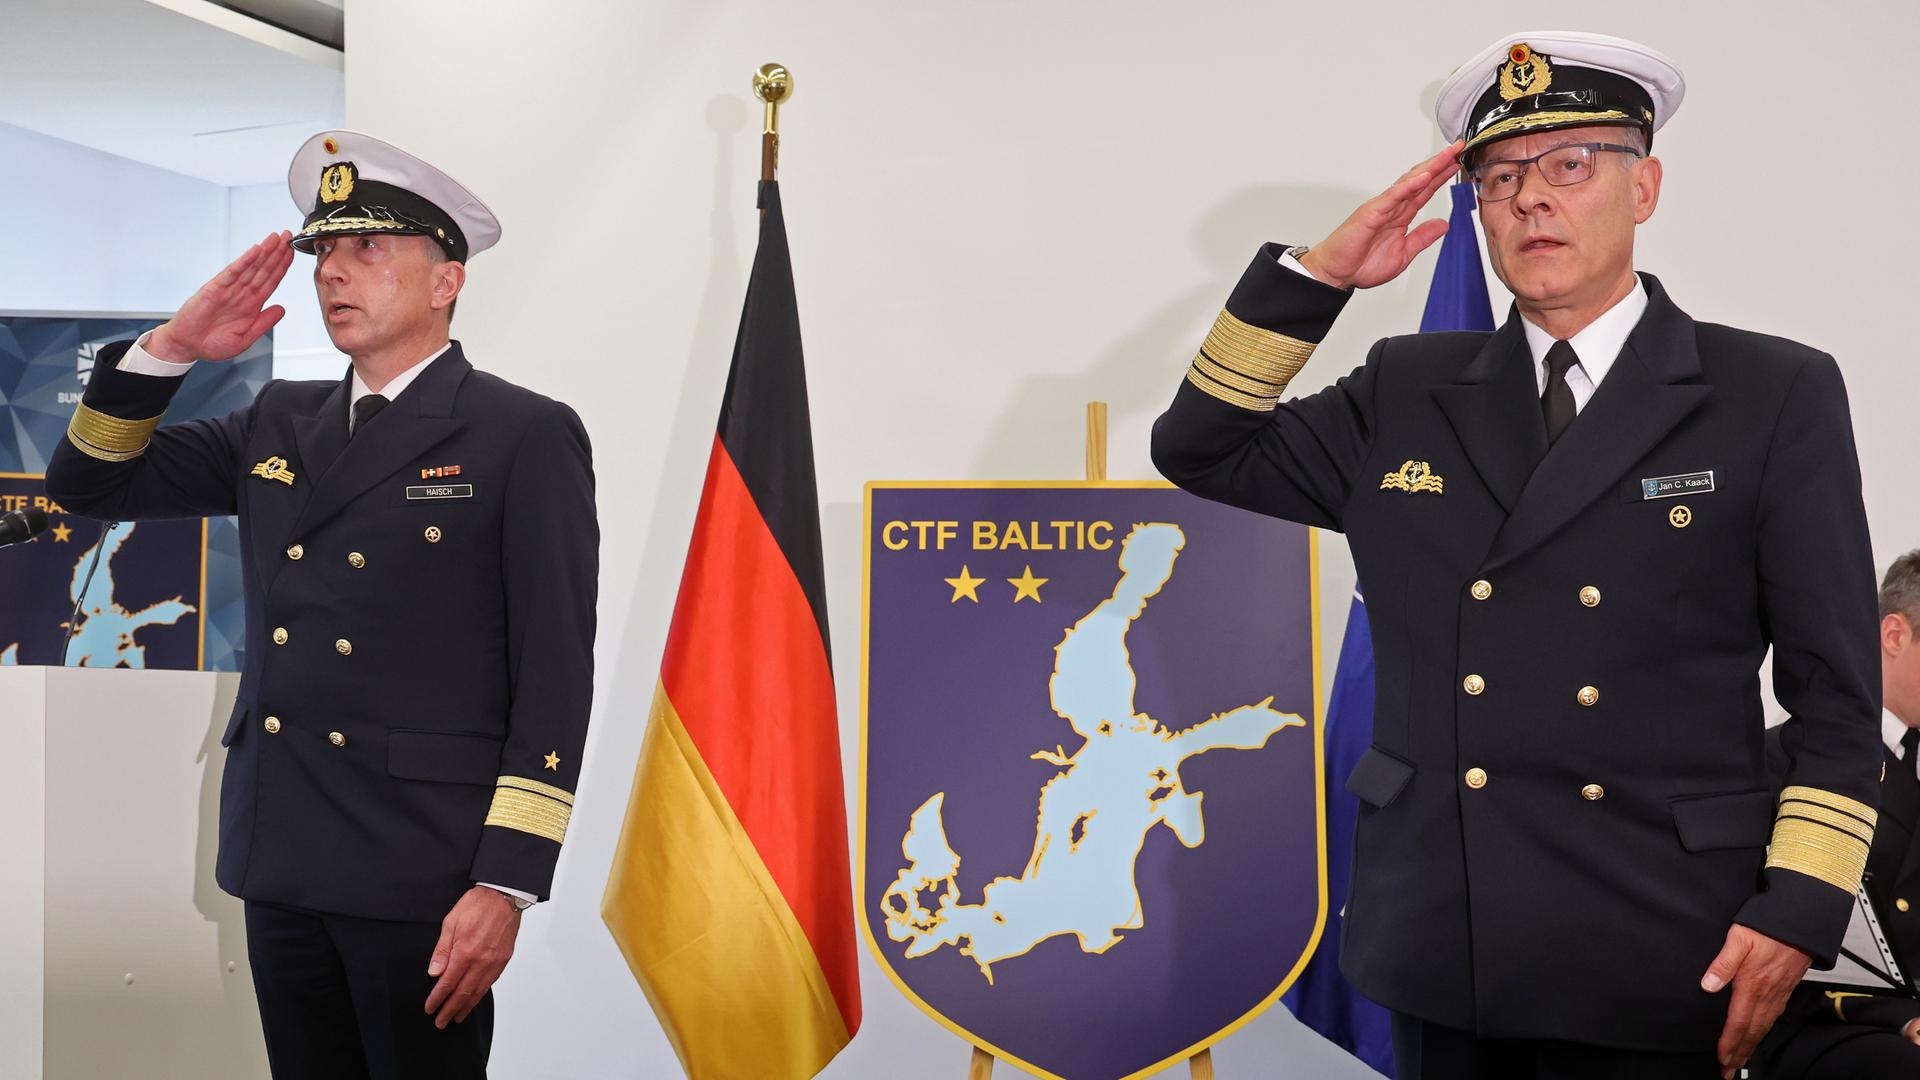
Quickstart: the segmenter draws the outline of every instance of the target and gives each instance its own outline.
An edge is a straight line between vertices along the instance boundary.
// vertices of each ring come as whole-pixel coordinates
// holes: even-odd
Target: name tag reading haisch
[[[1714,491],[1714,471],[1704,471],[1653,478],[1644,478],[1640,481],[1643,501],[1669,497],[1707,493]]]
[[[410,486],[406,487],[406,499],[411,500],[452,499],[473,497],[474,489],[472,484],[458,484],[454,485],[430,485]]]

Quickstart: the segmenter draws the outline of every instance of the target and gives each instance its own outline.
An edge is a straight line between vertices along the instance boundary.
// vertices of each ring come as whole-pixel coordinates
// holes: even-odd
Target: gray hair
[[[1879,593],[1879,611],[1882,619],[1891,614],[1902,614],[1911,625],[1920,626],[1920,548],[1898,557],[1889,568],[1882,582]]]

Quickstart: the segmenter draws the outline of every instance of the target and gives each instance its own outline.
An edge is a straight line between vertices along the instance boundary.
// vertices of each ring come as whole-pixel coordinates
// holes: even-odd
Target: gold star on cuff
[[[51,531],[56,542],[65,543],[69,542],[72,529],[64,524],[54,526]]]
[[[1016,604],[1023,598],[1030,597],[1037,603],[1042,602],[1039,593],[1039,587],[1051,579],[1034,577],[1030,565],[1025,567],[1022,578],[1007,579],[1016,589],[1016,594],[1014,600]]]
[[[544,759],[546,769],[557,772],[560,759],[556,751],[546,755]]]
[[[963,565],[960,577],[942,579],[953,588],[953,594],[950,602],[956,603],[964,597],[978,604],[977,587],[987,579],[972,577],[967,566]]]

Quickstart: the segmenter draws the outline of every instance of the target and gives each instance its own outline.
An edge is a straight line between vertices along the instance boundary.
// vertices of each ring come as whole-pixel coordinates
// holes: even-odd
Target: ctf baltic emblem
[[[867,941],[902,992],[967,1041],[1045,1077],[1109,1079],[1142,1075],[1208,1047],[1278,998],[1310,956],[1323,926],[1326,888],[1315,692],[1314,552],[1310,530],[1198,499],[1162,484],[872,485],[868,492],[859,909]]]
[[[1386,473],[1380,486],[1380,490],[1399,490],[1410,494],[1424,492],[1442,494],[1444,490],[1444,479],[1434,472],[1428,462],[1417,460],[1406,460],[1398,470]]]

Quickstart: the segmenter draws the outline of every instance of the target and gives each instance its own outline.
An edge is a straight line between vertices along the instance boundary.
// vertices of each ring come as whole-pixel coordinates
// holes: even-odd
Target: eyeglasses
[[[1488,161],[1475,165],[1469,172],[1481,202],[1496,202],[1512,198],[1521,189],[1527,165],[1536,165],[1543,179],[1551,186],[1562,187],[1578,184],[1593,178],[1595,154],[1601,151],[1614,151],[1642,157],[1641,151],[1627,146],[1603,143],[1580,143],[1559,146],[1528,159]]]

